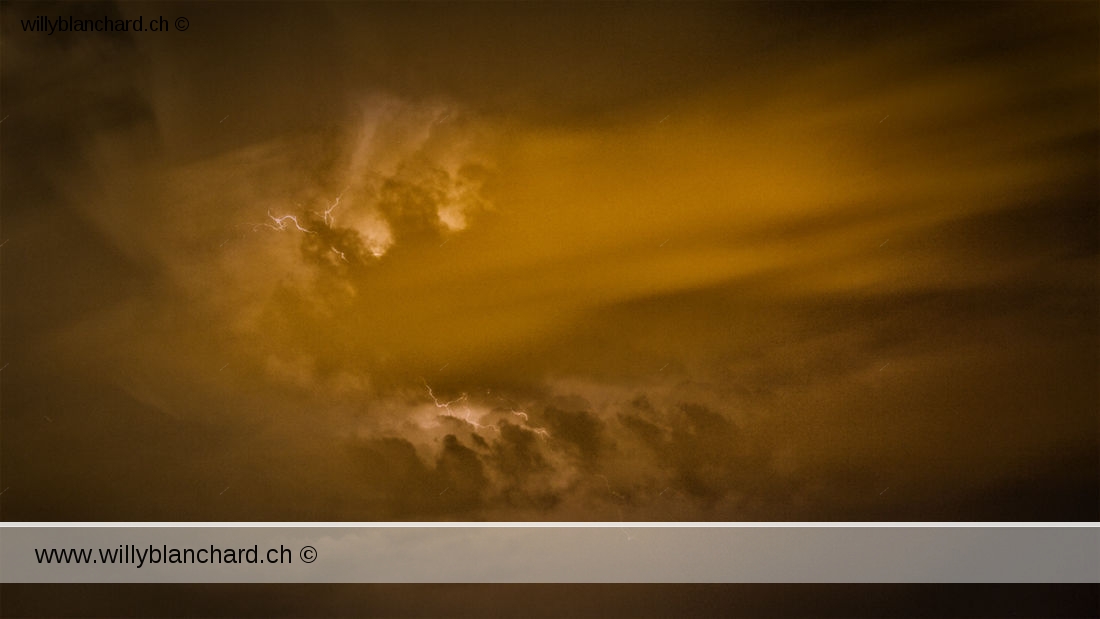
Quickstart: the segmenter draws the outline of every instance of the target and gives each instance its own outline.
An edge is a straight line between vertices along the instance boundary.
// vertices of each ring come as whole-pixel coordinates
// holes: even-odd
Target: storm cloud
[[[18,4],[3,4],[1,160],[2,168],[2,517],[6,520],[1091,520],[1100,516],[1098,476],[1098,126],[1095,10],[1083,4],[596,4],[277,4]],[[19,20],[59,12],[82,17],[187,16],[187,33],[24,33]]]

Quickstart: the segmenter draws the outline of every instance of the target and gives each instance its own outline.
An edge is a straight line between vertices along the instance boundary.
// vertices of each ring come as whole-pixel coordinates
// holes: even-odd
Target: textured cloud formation
[[[427,14],[420,5],[278,5],[260,21],[240,7],[188,4],[189,38],[128,36],[41,37],[18,30],[23,5],[3,6],[3,364],[3,518],[11,520],[783,519],[1092,519],[1098,514],[1096,410],[1098,369],[1096,32],[1081,6],[729,5],[548,6],[450,5]],[[61,5],[64,10],[138,16],[141,5]]]

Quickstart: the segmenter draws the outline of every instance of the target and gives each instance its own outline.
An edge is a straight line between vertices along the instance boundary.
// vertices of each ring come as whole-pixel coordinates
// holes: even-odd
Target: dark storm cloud
[[[674,419],[672,428],[667,437],[654,425],[638,417],[628,417],[623,420],[635,429],[649,448],[655,452],[660,463],[671,468],[678,485],[691,495],[706,500],[717,498],[722,494],[724,488],[734,487],[729,478],[742,465],[738,462],[745,449],[739,444],[732,423],[724,416],[697,405],[683,405]]]
[[[3,364],[3,517],[7,519],[818,519],[1090,519],[1097,516],[1097,221],[1096,16],[1081,5],[731,4],[296,4],[255,4],[3,5]],[[91,16],[187,15],[188,33],[46,36],[22,33],[17,20],[42,11]]]
[[[603,423],[592,413],[585,411],[568,411],[550,407],[544,411],[544,416],[553,436],[566,443],[585,467],[594,467],[600,457],[603,446]]]
[[[548,468],[548,464],[541,452],[538,442],[538,436],[533,432],[510,423],[504,423],[499,426],[500,439],[493,444],[493,452],[494,464],[502,473],[519,485],[530,475]],[[481,439],[480,445],[488,448],[488,443]]]
[[[107,236],[90,229],[81,208],[79,184],[94,182],[95,171],[86,158],[97,138],[107,136],[138,140],[155,140],[154,116],[132,41],[125,37],[64,38],[24,37],[18,33],[18,18],[28,16],[30,6],[5,7],[3,76],[5,125],[3,129],[4,207],[5,228],[42,240],[36,243],[16,242],[6,249],[6,284],[21,293],[7,296],[4,306],[8,319],[18,321],[24,336],[40,335],[42,329],[65,323],[100,306],[102,295],[111,295],[114,301],[147,284],[155,274],[116,247]],[[88,3],[76,8],[76,16],[119,14],[112,3]],[[36,5],[38,10],[54,10],[60,5]],[[65,248],[64,254],[48,250],[49,246]]]

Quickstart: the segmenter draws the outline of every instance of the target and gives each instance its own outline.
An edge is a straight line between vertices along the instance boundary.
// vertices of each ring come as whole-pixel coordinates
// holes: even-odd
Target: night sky
[[[1100,30],[1096,3],[236,3],[152,4],[0,4],[0,234],[2,265],[0,520],[189,520],[1095,520],[1100,518],[1100,226]],[[188,19],[186,32],[24,33],[19,20],[41,16]]]

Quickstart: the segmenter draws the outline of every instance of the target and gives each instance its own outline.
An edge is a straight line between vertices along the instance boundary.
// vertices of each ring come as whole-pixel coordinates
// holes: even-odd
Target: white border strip
[[[0,522],[0,528],[263,528],[621,528],[643,529],[648,528],[1100,528],[1100,522],[648,522],[642,521],[600,522],[421,522],[245,522]]]

